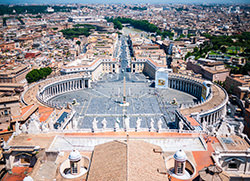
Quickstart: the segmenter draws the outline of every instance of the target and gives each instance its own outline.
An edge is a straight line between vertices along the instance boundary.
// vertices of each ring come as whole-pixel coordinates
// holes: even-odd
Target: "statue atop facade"
[[[126,130],[127,130],[131,127],[129,127],[130,118],[128,117],[127,116],[124,120],[124,124],[126,125],[124,125]]]
[[[104,118],[101,123],[102,123],[102,128],[105,129],[106,129],[107,125],[107,122],[105,118]]]
[[[15,127],[15,131],[16,135],[19,135],[21,133],[20,128],[20,123],[17,121],[16,120]]]
[[[158,126],[158,130],[159,132],[162,128],[162,125],[163,123],[161,119],[161,117],[158,121],[157,126]]]
[[[27,133],[27,128],[26,124],[22,124],[21,128],[22,132],[23,133]]]
[[[151,117],[150,128],[151,131],[154,130],[154,121]]]
[[[119,125],[120,121],[117,117],[115,124],[115,131],[116,131],[120,128]]]
[[[244,127],[244,125],[241,121],[238,129],[238,133],[240,134],[243,133]]]
[[[182,121],[179,121],[179,130],[182,131],[184,126]]]
[[[141,121],[141,118],[138,118],[136,122],[136,126],[137,130],[140,129],[142,119]]]
[[[98,121],[97,121],[95,117],[92,122],[92,127],[93,131],[97,130],[98,129],[97,126]]]

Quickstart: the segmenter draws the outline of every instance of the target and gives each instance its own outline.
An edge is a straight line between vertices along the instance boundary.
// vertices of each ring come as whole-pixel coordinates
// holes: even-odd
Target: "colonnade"
[[[78,78],[74,78],[76,79],[70,79],[57,82],[47,85],[39,92],[39,98],[46,102],[48,100],[52,97],[66,92],[78,90],[91,87],[90,86],[90,79]]]
[[[169,77],[168,83],[168,87],[174,89],[180,90],[181,91],[186,92],[194,96],[199,99],[201,99],[202,88],[202,84],[191,80],[187,80],[179,78],[179,77],[177,78],[173,77]]]
[[[194,78],[185,76],[170,74],[169,73],[168,82],[168,87],[174,89],[180,90],[181,91],[186,92],[194,96],[200,100],[201,98],[202,92],[202,88],[203,84],[202,81],[196,80]],[[222,117],[226,115],[226,104],[228,101],[228,97],[226,92],[223,88],[219,87],[224,91],[225,95],[225,98],[221,104],[209,110],[200,112],[195,116],[196,120],[200,122],[203,126],[209,125],[213,125],[217,123]],[[202,102],[197,106],[202,106]]]
[[[220,109],[215,109],[210,111],[209,113],[205,114],[201,114],[199,120],[203,125],[213,125],[217,123],[218,123],[219,120],[226,115],[226,105],[222,105]]]

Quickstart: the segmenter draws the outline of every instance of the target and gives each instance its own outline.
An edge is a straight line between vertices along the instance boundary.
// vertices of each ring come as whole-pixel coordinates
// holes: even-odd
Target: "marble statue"
[[[124,124],[126,125],[124,125],[126,130],[130,129],[129,128],[129,124],[130,120],[129,117],[126,117],[124,120]]]
[[[158,131],[162,129],[162,125],[163,123],[161,119],[159,119],[157,124],[158,128]]]
[[[53,119],[51,117],[48,124],[49,124],[49,129],[52,130],[54,129]]]
[[[183,130],[183,125],[182,121],[179,121],[179,129],[180,131]]]
[[[202,125],[203,130],[206,131],[207,129],[207,124],[205,120],[203,120]]]
[[[35,120],[31,121],[30,122],[28,128],[28,130],[27,130],[29,134],[39,134],[41,132],[39,123]]]
[[[48,133],[48,129],[46,125],[46,124],[42,123],[41,126],[41,131],[46,133],[47,131]]]
[[[95,130],[97,129],[97,124],[98,122],[95,117],[92,122],[92,129]]]
[[[3,141],[3,150],[8,150],[10,147],[7,142]]]
[[[152,131],[154,128],[154,121],[151,117],[150,128]]]
[[[244,127],[244,125],[241,121],[238,129],[238,133],[241,133],[239,134],[243,133]]]
[[[136,126],[137,130],[140,129],[141,125],[141,120],[142,122],[141,118],[138,118],[136,122]]]
[[[229,129],[229,133],[232,135],[233,134],[235,134],[235,127],[232,125],[227,125]]]
[[[120,121],[117,117],[115,124],[115,129],[116,131],[120,128],[119,125]]]
[[[15,127],[15,132],[18,136],[21,132],[20,127],[20,123],[17,121],[16,120]]]
[[[27,133],[27,128],[26,124],[23,124],[21,127],[22,133]]]
[[[102,120],[102,128],[105,129],[106,129],[107,125],[107,122],[105,118]]]

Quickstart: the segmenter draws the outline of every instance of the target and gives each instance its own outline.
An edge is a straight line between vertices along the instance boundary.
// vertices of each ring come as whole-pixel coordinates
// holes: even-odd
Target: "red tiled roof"
[[[40,117],[39,120],[40,118],[40,122],[43,122],[47,120],[53,111],[55,109],[52,108],[41,106],[40,105],[38,109]]]
[[[200,125],[194,118],[187,116],[186,117],[188,121],[189,121],[192,126],[199,126]]]
[[[192,151],[192,153],[196,163],[196,176],[194,178],[198,176],[198,172],[203,169],[203,168],[214,164],[214,161],[213,161],[211,156],[214,151],[213,146],[212,148],[212,144],[213,142],[217,143],[219,142],[217,138],[213,137],[208,137],[207,146],[207,150],[205,151]]]
[[[13,167],[13,169],[11,171],[12,173],[7,172],[3,178],[2,181],[22,181],[27,175],[29,173],[32,171],[32,168],[26,167]]]
[[[12,119],[13,123],[15,121],[23,121],[25,120],[32,114],[37,110],[38,106],[34,104],[27,106],[21,109],[21,115],[17,116],[13,116]]]

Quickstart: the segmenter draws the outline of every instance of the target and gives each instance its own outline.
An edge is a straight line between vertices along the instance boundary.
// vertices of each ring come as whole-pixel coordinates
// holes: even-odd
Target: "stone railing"
[[[180,110],[184,110],[185,111],[190,109],[198,108],[200,107],[202,111],[197,112],[197,114],[195,110],[196,115],[195,119],[199,122],[201,117],[204,117],[219,111],[222,111],[222,112],[221,116],[225,116],[223,115],[226,114],[221,110],[225,108],[227,101],[228,103],[228,96],[226,91],[219,85],[211,83],[211,87],[207,90],[209,91],[207,98],[205,100],[201,100],[197,103],[186,104],[182,104],[179,106]],[[170,72],[168,81],[170,85],[170,80],[173,81],[179,81],[178,84],[179,84],[177,88],[178,90],[186,92],[190,94],[190,89],[187,89],[186,85],[190,86],[190,84],[197,86],[196,88],[196,92],[191,92],[191,94],[195,96],[199,99],[201,99],[201,94],[203,82],[207,80],[195,78],[185,75],[171,73]],[[206,108],[205,110],[205,104],[211,101],[215,98],[216,94],[213,93],[212,89],[217,91],[220,92],[223,92],[223,96],[222,93],[220,93],[221,98],[223,98],[223,101],[215,106],[216,107]],[[174,88],[176,88],[176,84],[174,84]],[[182,82],[183,80],[185,84]],[[204,105],[204,109],[202,108]],[[179,86],[181,85],[182,87]]]
[[[45,79],[46,80],[41,80],[37,82],[30,84],[28,88],[24,90],[24,91],[21,95],[21,99],[22,103],[26,104],[24,105],[29,105],[27,101],[25,100],[25,96],[29,90],[33,89],[37,86],[39,86],[39,88],[45,86],[49,84],[51,84],[65,80],[76,77],[85,77],[90,79],[90,75],[86,73],[80,73],[82,74],[78,74],[62,75],[53,77]],[[40,98],[39,102],[41,102],[41,103],[46,105],[46,103],[44,103]],[[37,95],[34,95],[35,100],[37,97]]]
[[[225,97],[222,103],[219,105],[215,107],[214,108],[207,111],[202,112],[198,115],[201,117],[204,115],[210,114],[211,113],[216,112],[224,108],[226,105],[228,101],[228,95],[225,89],[220,86],[221,85],[215,85],[218,86],[222,91],[223,89],[223,91],[225,95]]]
[[[94,130],[91,128],[87,128],[83,129],[64,129],[66,130],[56,129],[50,130],[50,132],[61,133],[88,133],[92,132],[97,133],[114,132],[125,132],[124,128],[117,128],[119,129],[112,128],[108,128],[102,129],[104,128],[99,128]],[[205,133],[204,131],[200,130],[187,130],[169,129],[163,128],[160,130],[155,129],[151,130],[148,128],[139,128],[141,129],[134,128],[130,128],[126,130],[128,131],[126,132],[150,132],[167,133],[184,133],[197,134],[201,134]]]
[[[185,75],[173,73],[169,73],[168,78],[168,87],[179,90],[185,92],[194,96],[198,99],[200,100],[201,98],[201,94],[203,83],[205,80],[200,79]],[[173,81],[176,83],[173,83],[173,87],[171,86],[171,82]],[[193,87],[194,85],[195,87],[195,88]],[[206,100],[208,98],[207,96]],[[178,84],[177,82],[178,80]]]
[[[69,74],[71,75],[66,75],[60,76],[56,78],[49,79],[47,82],[43,82],[43,85],[40,84],[39,90],[36,95],[36,99],[41,103],[45,105],[50,107],[61,108],[61,106],[49,101],[49,100],[55,96],[68,92],[74,91],[86,88],[86,87],[90,87],[90,77],[89,75],[81,74]],[[46,94],[46,96],[45,97],[45,92],[49,90],[50,88],[54,90],[53,95],[51,92]],[[67,89],[65,83],[66,84],[70,82],[75,82],[77,83],[73,85],[69,84],[67,85]],[[85,85],[85,80],[87,80],[87,85]],[[65,87],[62,86],[64,86],[65,84]],[[81,82],[81,86],[80,84]]]

